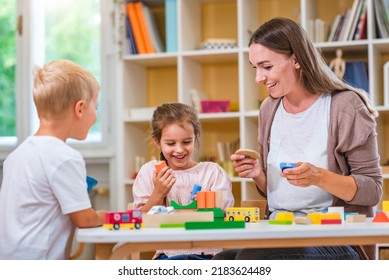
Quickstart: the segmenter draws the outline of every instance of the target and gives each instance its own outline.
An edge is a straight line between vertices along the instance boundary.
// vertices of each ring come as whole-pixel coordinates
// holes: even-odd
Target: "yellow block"
[[[387,201],[382,201],[382,210],[385,212],[389,212],[389,200]]]
[[[338,219],[342,219],[341,214],[337,212],[332,212],[334,213],[329,212],[331,213],[322,213],[322,215],[321,219],[332,219],[330,220]]]
[[[276,220],[281,221],[293,221],[294,217],[294,216],[293,212],[280,212],[282,213],[277,213],[276,216]]]
[[[312,212],[314,213],[309,213],[308,212],[307,217],[311,219],[313,225],[314,224],[321,224],[321,221],[323,213],[319,212]]]

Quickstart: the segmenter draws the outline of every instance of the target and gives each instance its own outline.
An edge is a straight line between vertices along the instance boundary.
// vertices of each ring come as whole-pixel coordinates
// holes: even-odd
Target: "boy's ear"
[[[78,118],[82,118],[83,114],[84,106],[85,106],[85,102],[83,100],[79,100],[79,102],[78,100],[74,107],[74,112],[76,117]]]

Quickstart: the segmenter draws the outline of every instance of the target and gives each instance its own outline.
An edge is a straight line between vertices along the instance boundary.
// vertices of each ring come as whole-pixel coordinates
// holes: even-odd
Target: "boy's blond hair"
[[[83,100],[88,104],[99,91],[100,87],[95,77],[89,71],[77,64],[67,60],[56,60],[45,64],[42,68],[38,68],[35,72],[35,75],[33,91],[33,96],[39,118],[47,118],[56,119],[64,117],[70,106],[75,105],[78,101]]]

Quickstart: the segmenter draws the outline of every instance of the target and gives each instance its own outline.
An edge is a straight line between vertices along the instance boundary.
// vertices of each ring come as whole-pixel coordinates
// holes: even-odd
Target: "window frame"
[[[23,142],[27,137],[31,135],[33,114],[36,114],[35,106],[33,101],[32,94],[34,60],[37,61],[36,42],[42,35],[38,33],[36,26],[36,19],[43,18],[42,11],[36,1],[26,0],[17,0],[17,18],[21,15],[23,19],[22,34],[16,34],[16,54],[17,60],[15,73],[16,109],[16,135],[17,139],[16,144],[10,145],[0,145],[0,161],[4,160],[10,152]],[[113,96],[116,91],[115,65],[117,48],[112,35],[115,31],[114,21],[112,18],[115,7],[112,0],[100,0],[101,28],[100,27],[101,48],[100,52],[101,68],[101,86],[99,107],[101,105],[101,127],[102,139],[98,142],[91,142],[87,143],[70,141],[69,145],[80,151],[86,159],[107,159],[112,157],[114,153],[112,128],[115,120],[112,113],[115,96]]]

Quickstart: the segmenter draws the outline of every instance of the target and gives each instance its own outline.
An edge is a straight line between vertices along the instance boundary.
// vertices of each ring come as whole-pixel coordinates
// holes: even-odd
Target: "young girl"
[[[162,168],[157,174],[155,166],[159,161],[153,160],[143,165],[140,170],[137,176],[133,187],[134,207],[146,212],[156,205],[169,205],[172,199],[181,205],[186,205],[190,203],[190,197],[193,186],[196,184],[202,185],[202,191],[221,191],[223,200],[223,209],[234,205],[234,200],[231,188],[231,182],[227,174],[217,163],[211,162],[197,162],[192,159],[192,155],[199,143],[200,125],[196,112],[192,107],[181,103],[166,103],[157,107],[153,114],[151,122],[151,138],[160,151],[160,159],[166,161],[167,166]],[[157,251],[153,259],[211,259],[213,255],[220,251],[219,249],[199,249],[190,251],[180,250]]]

